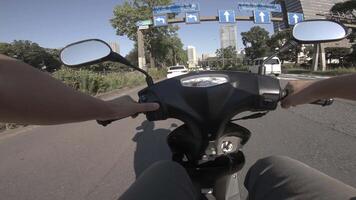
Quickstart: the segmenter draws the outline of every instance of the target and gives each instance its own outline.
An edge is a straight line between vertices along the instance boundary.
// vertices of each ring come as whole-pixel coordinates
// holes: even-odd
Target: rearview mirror
[[[103,41],[101,40],[95,39],[91,39],[89,40],[85,40],[74,43],[71,44],[62,49],[60,53],[60,58],[63,63],[64,64],[68,66],[76,66],[85,64],[89,64],[99,62],[105,60],[110,55],[112,51],[109,45]]]
[[[316,43],[329,42],[341,40],[348,36],[348,30],[341,24],[337,22],[328,20],[310,20],[308,21],[304,21],[299,23],[294,26],[293,31],[293,36],[296,41],[300,43]]]

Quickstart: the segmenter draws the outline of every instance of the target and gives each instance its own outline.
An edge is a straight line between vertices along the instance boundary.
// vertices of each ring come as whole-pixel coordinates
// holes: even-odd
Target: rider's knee
[[[167,174],[170,176],[185,176],[187,173],[185,169],[179,164],[175,162],[167,160],[163,160],[165,161],[159,161],[153,164],[149,169],[150,170],[158,172],[161,174],[163,174],[161,173]]]
[[[251,168],[250,170],[255,171],[253,172],[257,173],[263,172],[267,170],[270,171],[277,171],[287,169],[291,167],[296,165],[300,165],[300,162],[286,156],[270,156],[258,160]]]
[[[297,162],[297,161],[286,156],[270,156],[258,160],[255,164],[255,165],[272,166],[287,165],[285,164],[289,165],[292,162]]]

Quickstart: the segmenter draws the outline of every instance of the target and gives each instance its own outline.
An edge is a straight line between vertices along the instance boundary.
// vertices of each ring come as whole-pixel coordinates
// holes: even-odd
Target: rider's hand
[[[135,101],[129,96],[123,96],[106,102],[109,104],[111,112],[108,116],[105,116],[97,120],[103,120],[101,121],[116,119],[120,119],[125,118],[130,116],[134,116],[139,113],[158,110],[157,109],[159,108],[159,104],[155,103],[144,103],[140,104]]]
[[[287,89],[289,93],[287,97],[283,100],[282,99],[281,106],[284,108],[288,108],[292,106],[295,106],[303,104],[307,104],[319,99],[315,97],[315,96],[312,92],[308,90],[308,87],[316,81],[304,80],[299,80],[297,81],[291,81],[287,83],[286,89]]]

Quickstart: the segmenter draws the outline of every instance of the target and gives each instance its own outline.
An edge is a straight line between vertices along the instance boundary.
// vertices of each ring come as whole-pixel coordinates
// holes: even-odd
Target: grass
[[[53,74],[55,78],[60,80],[69,86],[75,89],[88,94],[95,95],[102,93],[111,91],[117,89],[134,87],[145,83],[145,77],[139,72],[125,72],[121,73],[117,72],[110,72],[105,74],[93,72],[88,70],[74,70],[67,68],[63,68]],[[166,73],[166,70],[151,69],[147,72],[156,80],[165,77]]]

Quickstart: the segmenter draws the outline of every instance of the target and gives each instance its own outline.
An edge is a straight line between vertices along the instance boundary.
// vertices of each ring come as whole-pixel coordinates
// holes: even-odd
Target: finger
[[[139,108],[138,112],[146,112],[158,110],[160,106],[159,105],[158,103],[143,103],[141,104],[137,104],[139,105],[138,108]]]
[[[138,117],[139,113],[136,113],[132,115],[131,118],[136,119],[134,118]]]
[[[287,109],[291,107],[292,106],[289,98],[287,98],[282,101],[281,102],[281,107],[285,109]]]

